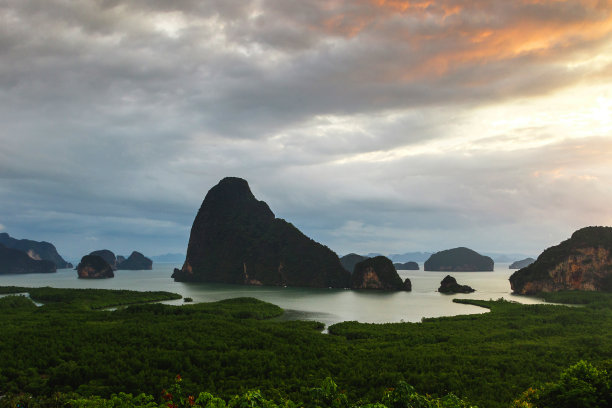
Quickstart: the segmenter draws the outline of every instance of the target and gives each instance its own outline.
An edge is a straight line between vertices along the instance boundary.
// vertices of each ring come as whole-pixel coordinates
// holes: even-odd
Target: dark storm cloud
[[[606,54],[611,32],[611,3],[536,1],[288,1],[284,0],[218,1],[85,0],[77,2],[22,0],[0,2],[0,175],[0,223],[9,232],[36,239],[57,240],[76,255],[113,236],[127,245],[131,236],[149,244],[152,251],[164,253],[161,237],[166,236],[173,253],[184,243],[189,224],[206,191],[225,175],[244,176],[275,211],[340,251],[372,245],[393,246],[400,238],[417,245],[418,239],[405,237],[408,230],[423,237],[419,250],[431,249],[442,230],[451,229],[459,240],[460,232],[485,221],[519,225],[524,214],[550,210],[542,201],[566,199],[589,183],[567,178],[571,189],[549,180],[545,185],[531,183],[531,173],[550,177],[536,165],[542,149],[494,154],[495,147],[470,153],[447,150],[439,154],[429,154],[426,144],[450,138],[449,127],[465,122],[474,108],[542,95],[595,79],[608,84],[611,63],[579,64],[592,56]],[[526,142],[514,134],[489,136],[499,143]],[[561,151],[551,161],[573,150],[558,140],[550,142]],[[533,196],[533,200],[517,200],[515,194]],[[565,165],[575,171],[579,166],[573,163]]]

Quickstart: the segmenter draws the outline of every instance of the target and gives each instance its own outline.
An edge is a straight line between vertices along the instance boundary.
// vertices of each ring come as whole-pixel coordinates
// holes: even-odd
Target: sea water
[[[508,278],[515,271],[508,269],[508,263],[496,263],[494,272],[432,272],[420,270],[416,271],[397,271],[402,279],[411,278],[412,292],[388,292],[336,289],[322,289],[287,287],[251,286],[222,284],[174,282],[171,276],[173,269],[179,265],[156,263],[152,270],[131,271],[127,270],[115,271],[115,277],[110,279],[78,279],[76,270],[62,269],[50,274],[0,275],[0,286],[10,286],[76,288],[125,289],[143,291],[168,291],[192,298],[194,302],[208,302],[237,297],[252,297],[275,304],[286,310],[285,318],[315,320],[329,325],[344,321],[355,321],[371,323],[402,322],[418,322],[423,318],[469,314],[487,313],[487,309],[475,306],[453,303],[452,298],[465,298],[486,300],[503,298],[524,303],[543,303],[540,299],[512,294]],[[436,292],[441,280],[448,274],[454,276],[459,284],[472,286],[476,291],[469,294],[446,295]],[[163,303],[184,304],[183,299]]]

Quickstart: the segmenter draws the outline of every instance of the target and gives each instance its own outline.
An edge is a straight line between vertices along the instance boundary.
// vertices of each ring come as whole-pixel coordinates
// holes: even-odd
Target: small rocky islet
[[[137,251],[133,251],[127,259],[121,256],[118,257],[117,270],[152,270],[153,261],[145,256],[141,253]],[[122,259],[119,261],[120,257]]]
[[[127,259],[121,255],[117,256],[111,251],[107,249],[94,251],[83,257],[76,269],[78,277],[82,279],[102,279],[115,277],[113,271],[120,270],[152,270],[152,260],[144,256],[141,252],[134,251]]]
[[[113,278],[114,274],[112,266],[108,263],[106,259],[99,255],[93,254],[85,255],[77,266],[77,270],[78,278],[83,279],[98,279]]]
[[[454,277],[447,275],[441,282],[439,287],[438,292],[446,294],[465,293],[470,293],[475,292],[475,289],[467,285],[460,285]]]
[[[351,289],[371,289],[391,291],[411,291],[412,287],[410,279],[403,281],[398,274],[391,260],[384,256],[378,256],[366,259],[356,264],[351,279]]]
[[[97,250],[90,253],[89,255],[97,255],[101,257],[110,265],[113,270],[152,270],[153,261],[137,251],[133,251],[129,257],[127,258],[121,255],[116,256],[113,252],[107,249]]]

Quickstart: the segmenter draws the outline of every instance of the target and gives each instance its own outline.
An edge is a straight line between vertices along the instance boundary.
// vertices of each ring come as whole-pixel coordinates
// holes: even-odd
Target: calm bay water
[[[317,320],[329,325],[339,322],[353,320],[372,323],[399,322],[418,322],[424,317],[433,317],[483,313],[488,310],[475,306],[452,303],[452,298],[496,299],[503,298],[524,303],[543,303],[540,299],[511,294],[508,278],[514,272],[504,263],[496,264],[494,272],[459,272],[451,273],[460,284],[466,284],[477,290],[470,294],[444,295],[436,292],[441,281],[449,272],[429,272],[419,271],[398,271],[402,279],[411,278],[413,292],[401,292],[385,293],[373,291],[356,291],[336,289],[322,289],[267,287],[215,284],[174,282],[170,277],[175,264],[163,264],[157,263],[152,271],[116,271],[113,279],[91,280],[78,279],[76,271],[67,268],[52,274],[0,275],[0,286],[17,286],[36,287],[126,289],[145,291],[169,291],[193,298],[194,302],[207,302],[236,297],[253,297],[278,305],[287,311],[286,318]],[[181,300],[166,303],[183,304]]]

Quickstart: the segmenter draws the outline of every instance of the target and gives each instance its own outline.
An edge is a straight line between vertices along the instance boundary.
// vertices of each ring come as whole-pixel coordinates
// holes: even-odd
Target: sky
[[[257,199],[266,201],[274,213],[341,255],[348,253],[436,251],[465,245],[479,252],[537,254],[569,237],[574,230],[589,225],[612,225],[612,0],[444,0],[440,1],[360,0],[0,0],[0,230],[14,237],[51,241],[65,258],[77,259],[93,250],[106,248],[123,255],[135,250],[151,255],[186,251],[191,225],[206,192],[225,176],[245,177]]]

